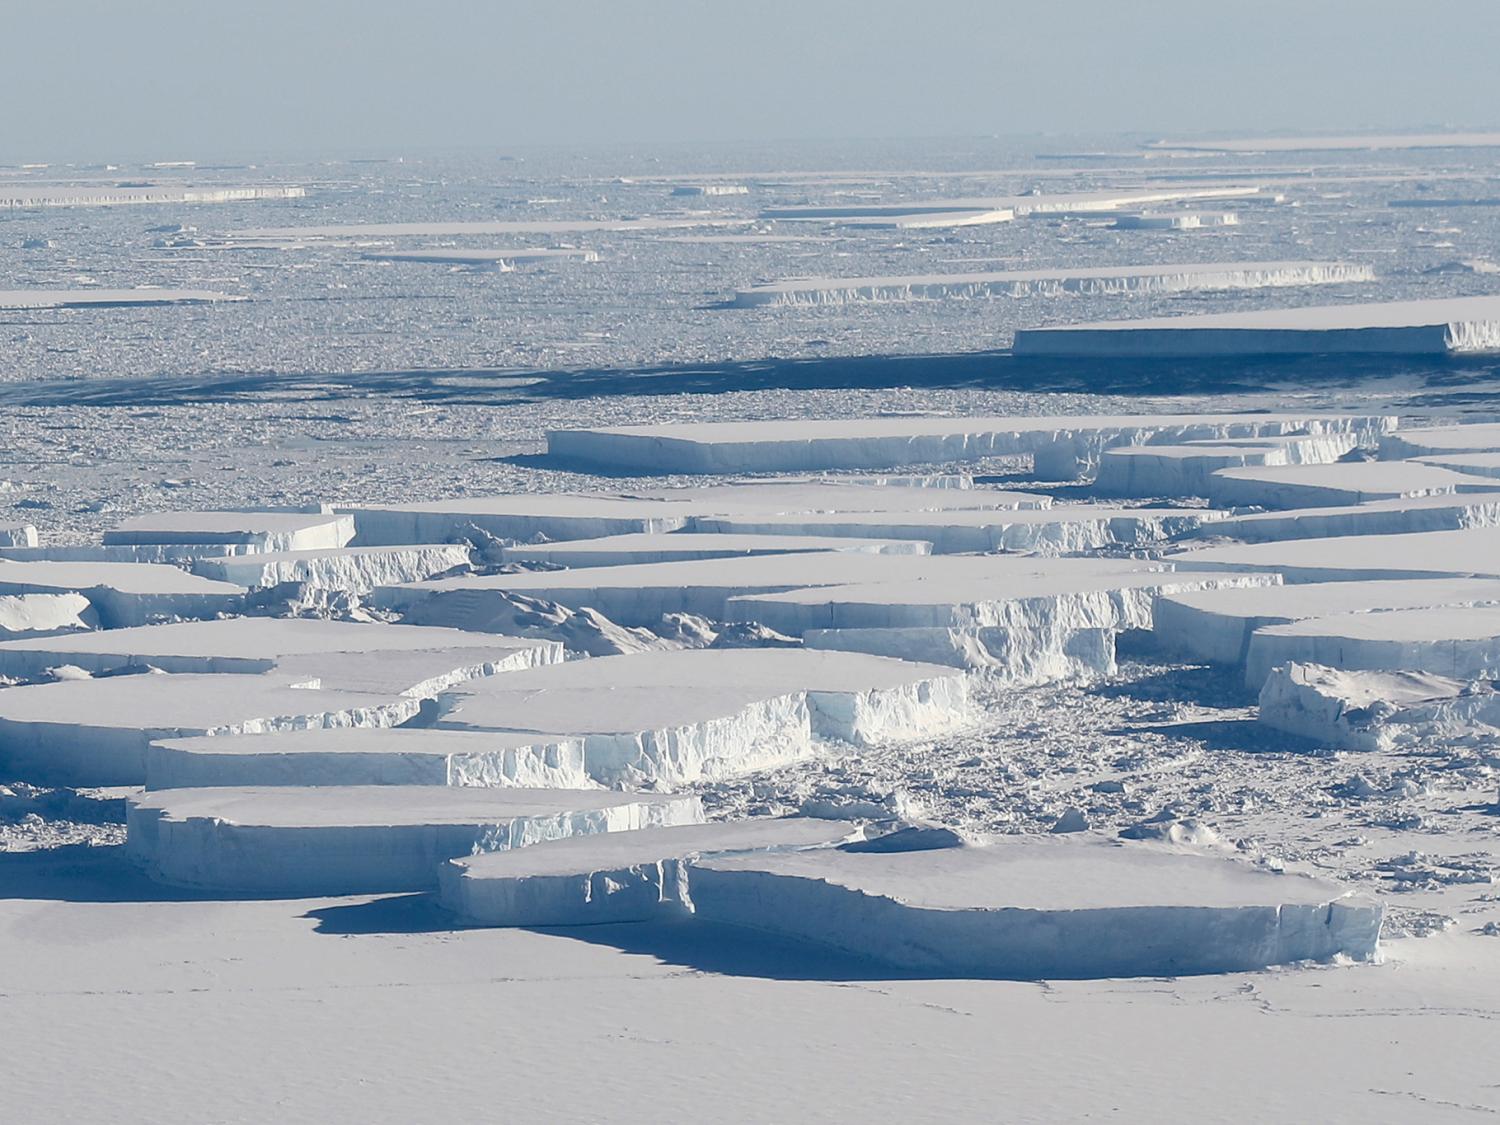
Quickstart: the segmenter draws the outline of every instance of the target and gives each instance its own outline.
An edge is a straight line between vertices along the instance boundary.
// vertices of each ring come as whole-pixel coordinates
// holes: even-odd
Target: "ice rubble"
[[[1357,446],[1356,434],[1336,433],[1332,434],[1236,439],[1169,445],[1129,445],[1103,451],[1092,491],[1102,496],[1179,497],[1209,496],[1216,470],[1253,466],[1323,464],[1335,462]]]
[[[497,786],[586,789],[598,785],[585,771],[583,739],[575,737],[541,736],[528,732],[438,730],[418,727],[344,727],[279,732],[272,737],[260,734],[163,739],[152,742],[146,750],[146,787],[151,789],[242,786],[417,785]]]
[[[320,589],[367,592],[376,586],[421,581],[470,564],[470,550],[465,544],[427,544],[410,546],[346,547],[317,550],[272,551],[225,558],[194,558],[190,567],[196,574],[254,589],[294,582]]]
[[[176,674],[280,675],[324,686],[397,695],[428,695],[466,679],[551,664],[563,659],[559,642],[515,638],[453,629],[292,618],[231,618],[109,630],[44,639],[10,641],[0,644],[0,674],[32,679],[63,663],[96,674],[145,667]]]
[[[1199,548],[1170,555],[1167,560],[1186,570],[1257,571],[1275,573],[1290,583],[1447,577],[1500,577],[1500,527],[1482,526],[1459,530],[1416,533],[1356,535],[1245,543]]]
[[[1439,355],[1500,350],[1500,297],[1488,296],[1329,306],[1090,323],[1018,330],[1012,347],[1016,354],[1108,358],[1251,356],[1269,354],[1381,353]]]
[[[1073,268],[975,273],[837,278],[831,277],[800,278],[738,289],[731,302],[736,307],[840,305],[858,302],[963,299],[1063,294],[1170,293],[1202,290],[1281,287],[1374,281],[1375,274],[1367,265],[1330,262],[1245,262]]]
[[[113,184],[66,186],[50,184],[0,185],[0,209],[18,209],[176,203],[223,203],[304,198],[306,189],[299,186],[188,187],[160,184],[141,186],[124,186]]]
[[[0,525],[0,548],[12,547],[17,548],[35,548],[38,544],[38,539],[35,527],[29,524],[21,523],[5,523]]]
[[[467,924],[489,926],[564,926],[642,921],[691,912],[691,865],[700,857],[726,853],[778,851],[837,844],[859,836],[861,830],[849,822],[790,817],[683,826],[551,841],[524,848],[488,852],[451,860],[440,870],[440,902]]]
[[[521,732],[583,739],[586,774],[601,784],[652,782],[666,785],[731,776],[809,754],[815,737],[863,746],[933,737],[970,721],[967,679],[953,669],[859,654],[767,649],[743,650],[656,652],[572,662],[504,677],[506,682],[468,683],[443,694],[436,726],[448,730]]]
[[[204,618],[237,611],[243,606],[244,588],[194,575],[170,565],[111,562],[94,563],[36,562],[0,559],[0,594],[80,593],[94,605],[102,627],[115,628],[139,625],[161,617]]]
[[[411,697],[309,688],[304,681],[277,676],[169,675],[138,674],[5,688],[0,709],[0,762],[9,773],[38,781],[87,786],[144,784],[146,746],[155,739],[338,726],[394,726],[418,715],[422,701]]]
[[[355,535],[354,519],[350,516],[327,513],[284,512],[196,512],[154,513],[129,519],[103,534],[102,541],[105,546],[166,545],[233,545],[255,552],[276,552],[337,549],[348,544]]]
[[[1084,842],[1076,838],[996,838],[984,846],[883,854],[828,848],[702,857],[691,866],[691,890],[697,918],[750,927],[832,946],[909,971],[946,975],[1027,979],[1181,975],[1256,969],[1303,960],[1375,956],[1382,917],[1381,907],[1333,884],[1301,876],[1271,874],[1225,858],[1186,854],[1151,845]]]
[[[1246,658],[1246,684],[1255,690],[1263,684],[1273,668],[1294,662],[1320,664],[1344,670],[1411,671],[1467,680],[1500,678],[1500,605],[1441,606],[1324,616],[1258,628],[1251,638]]]
[[[1395,498],[1353,505],[1248,514],[1229,517],[1203,529],[1206,536],[1256,543],[1283,540],[1451,531],[1500,525],[1500,491]]]
[[[1310,663],[1294,662],[1274,668],[1260,690],[1258,720],[1269,728],[1290,733],[1331,748],[1358,751],[1388,751],[1403,744],[1460,743],[1469,739],[1491,745],[1500,734],[1500,698],[1489,683],[1460,680],[1422,672],[1347,671]]]
[[[440,866],[451,858],[578,835],[702,823],[703,812],[696,796],[616,793],[599,790],[374,786],[336,787],[211,788],[159,790],[129,799],[127,806],[127,851],[152,877],[163,882],[213,890],[288,896],[329,895],[436,889]]]
[[[1494,490],[1495,482],[1438,467],[1409,461],[1361,461],[1344,463],[1224,468],[1210,474],[1208,496],[1212,502],[1227,506],[1255,506],[1273,508],[1299,508],[1349,505],[1408,497]]]
[[[1153,624],[1155,639],[1165,651],[1214,664],[1235,666],[1244,663],[1254,632],[1261,627],[1344,613],[1450,606],[1500,605],[1500,579],[1429,579],[1353,581],[1215,589],[1165,594],[1156,599]]]
[[[738,517],[697,520],[696,527],[738,537],[797,535],[824,537],[824,541],[838,541],[830,537],[881,535],[928,542],[934,554],[999,551],[1025,551],[1051,554],[1077,552],[1118,544],[1137,544],[1185,536],[1223,517],[1223,513],[1205,509],[1128,509],[1097,506],[1073,506],[1021,511],[961,511],[863,514],[830,513],[785,517]],[[862,538],[849,538],[848,543],[864,542]]]
[[[614,566],[780,554],[837,551],[862,553],[924,555],[930,553],[930,544],[911,537],[842,537],[838,532],[720,534],[718,520],[694,520],[695,526],[705,527],[705,533],[684,532],[611,536],[593,539],[504,547],[500,555],[505,563],[539,563],[572,568]],[[890,536],[896,533],[882,524],[883,534]],[[418,579],[392,579],[396,582]]]
[[[133,289],[42,289],[0,290],[0,310],[111,308],[203,304],[245,300],[243,297],[210,290],[150,288]]]
[[[669,424],[548,431],[548,454],[557,459],[616,471],[647,474],[823,471],[833,469],[885,469],[903,465],[972,461],[995,456],[1032,455],[1040,479],[1073,479],[1091,473],[1105,449],[1121,446],[1305,434],[1352,433],[1361,444],[1372,444],[1397,426],[1393,417],[1308,414],[1265,414],[1261,415],[1199,415],[958,418],[938,417]]]

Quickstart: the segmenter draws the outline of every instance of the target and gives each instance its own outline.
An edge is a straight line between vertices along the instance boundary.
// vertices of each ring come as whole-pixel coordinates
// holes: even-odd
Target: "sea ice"
[[[29,185],[25,184],[0,185],[0,209],[17,209],[181,203],[223,203],[304,198],[306,189],[299,186],[252,186],[232,187],[202,186],[182,187],[163,183],[140,186],[123,186],[112,184],[65,186],[50,184]]]
[[[392,250],[369,252],[363,255],[366,259],[389,262],[406,262],[463,266],[472,269],[510,270],[519,264],[571,259],[593,262],[598,260],[597,252],[588,249],[560,248],[484,250],[447,248],[422,250]]]
[[[38,539],[35,527],[29,524],[21,523],[0,524],[0,548],[36,548],[38,544]]]
[[[222,788],[157,790],[129,800],[127,807],[127,853],[158,881],[201,888],[278,896],[334,895],[435,889],[443,862],[477,852],[519,847],[575,835],[702,823],[703,815],[697,796],[547,789],[373,786]]]
[[[42,289],[0,290],[0,310],[61,309],[140,307],[162,305],[203,304],[245,300],[243,297],[210,290],[150,288],[144,287],[133,289]]]

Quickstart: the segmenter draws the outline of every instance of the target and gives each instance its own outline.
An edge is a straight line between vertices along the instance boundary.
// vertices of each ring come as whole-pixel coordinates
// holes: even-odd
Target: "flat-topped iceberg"
[[[1447,577],[1500,577],[1500,527],[1480,526],[1460,530],[1419,533],[1350,535],[1280,541],[1240,543],[1194,549],[1170,555],[1167,560],[1182,570],[1257,571],[1277,574],[1290,583]]]
[[[1255,543],[1283,540],[1374,535],[1397,535],[1500,526],[1500,490],[1493,492],[1467,492],[1396,498],[1366,502],[1353,506],[1342,505],[1232,516],[1199,530],[1206,536]]]
[[[112,562],[87,562],[19,561],[0,558],[0,594],[77,593],[86,596],[97,612],[101,628],[125,628],[164,618],[207,618],[241,610],[245,593],[242,587],[193,575],[171,565]]]
[[[406,546],[352,547],[264,552],[237,557],[195,558],[190,565],[196,574],[250,588],[264,588],[290,582],[319,589],[366,592],[378,586],[424,580],[470,564],[470,551],[466,544],[422,544]]]
[[[158,545],[231,544],[255,551],[274,552],[337,548],[345,546],[354,536],[354,520],[346,515],[294,512],[161,512],[131,518],[103,534],[104,545]]]
[[[1097,495],[1153,497],[1209,496],[1214,483],[1213,476],[1220,469],[1260,466],[1319,464],[1334,463],[1357,446],[1357,438],[1352,433],[1235,439],[1168,445],[1123,446],[1103,451],[1092,491]]]
[[[1298,508],[1361,504],[1380,500],[1492,490],[1494,483],[1448,469],[1409,461],[1360,461],[1330,464],[1270,465],[1219,469],[1211,474],[1207,495],[1215,503],[1227,506],[1256,506],[1272,508]]]
[[[539,563],[572,568],[633,565],[675,561],[694,561],[779,554],[843,551],[860,553],[925,555],[931,553],[931,545],[923,540],[904,538],[844,537],[836,533],[742,534],[719,532],[720,520],[694,521],[707,529],[703,532],[650,533],[507,547],[501,551],[503,562]]]

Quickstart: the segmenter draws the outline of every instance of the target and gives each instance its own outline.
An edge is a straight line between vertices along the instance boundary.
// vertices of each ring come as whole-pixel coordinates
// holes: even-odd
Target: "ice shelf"
[[[507,676],[507,683],[474,681],[443,694],[439,729],[520,732],[583,739],[587,775],[603,784],[654,782],[666,785],[731,776],[794,759],[810,752],[814,737],[864,746],[939,736],[970,721],[967,678],[953,669],[859,654],[777,649],[654,652],[577,661]]]
[[[246,590],[238,586],[193,575],[169,565],[114,562],[80,563],[0,559],[0,594],[81,593],[95,606],[102,628],[119,628],[138,625],[157,618],[205,618],[240,610]]]
[[[42,289],[0,290],[0,310],[63,309],[140,307],[162,305],[184,305],[242,301],[243,297],[210,290],[153,288],[142,287],[134,289]]]
[[[381,585],[420,581],[469,564],[470,552],[464,544],[430,544],[422,545],[367,547],[345,547],[317,550],[278,551],[223,558],[195,558],[190,565],[196,574],[250,588],[263,588],[285,583],[298,583],[321,589],[364,592]]]
[[[838,551],[862,553],[923,555],[931,553],[930,544],[914,538],[843,537],[838,533],[823,532],[774,534],[729,534],[719,533],[719,520],[695,521],[695,525],[706,523],[706,533],[681,532],[662,534],[646,533],[502,548],[502,561],[551,564],[571,568],[629,565],[781,554]],[[887,527],[883,533],[889,536],[897,533]]]
[[[164,512],[131,518],[102,536],[104,545],[197,545],[234,544],[256,551],[273,552],[339,548],[348,544],[354,535],[354,520],[348,515],[290,512]]]
[[[801,278],[738,289],[731,302],[736,307],[835,305],[863,302],[963,299],[1070,294],[1170,293],[1203,290],[1302,286],[1373,281],[1376,275],[1367,265],[1331,262],[1247,262],[1227,263],[1098,267],[976,273],[836,278],[826,277]]]
[[[1355,434],[1332,434],[1239,439],[1170,445],[1121,446],[1102,453],[1092,491],[1101,496],[1177,497],[1209,495],[1216,470],[1252,466],[1323,464],[1334,462],[1357,446]]]
[[[565,926],[642,921],[692,912],[691,883],[692,863],[701,857],[729,853],[776,851],[834,845],[862,835],[860,828],[849,822],[790,817],[692,825],[551,841],[522,849],[488,852],[451,860],[441,868],[440,902],[467,924],[489,926]]]
[[[1490,493],[1482,492],[1398,498],[1349,506],[1324,507],[1229,517],[1201,530],[1202,535],[1248,542],[1447,531],[1500,525],[1500,490]]]
[[[1220,469],[1210,475],[1208,495],[1213,502],[1227,506],[1256,506],[1272,508],[1309,508],[1360,504],[1373,501],[1495,489],[1495,484],[1485,479],[1418,462],[1365,461],[1361,462],[1232,468]]]
[[[702,809],[696,796],[614,793],[597,790],[470,788],[435,786],[319,787],[164,789],[133,798],[127,804],[127,853],[157,881],[200,888],[277,896],[331,895],[436,889],[441,864],[477,852],[512,848],[575,835],[702,823]]]
[[[1500,297],[1486,296],[1330,306],[1103,322],[1018,330],[1012,349],[1019,355],[1121,358],[1246,356],[1275,354],[1362,353],[1442,355],[1458,352],[1500,351]]]
[[[6,688],[0,701],[0,761],[11,775],[34,781],[88,786],[144,784],[146,746],[155,739],[340,726],[393,726],[418,715],[421,701],[410,697],[314,689],[282,676],[258,676],[138,674]]]
[[[1154,606],[1154,634],[1164,649],[1172,653],[1215,664],[1238,665],[1245,661],[1253,633],[1261,627],[1334,614],[1443,606],[1500,605],[1500,579],[1427,579],[1331,582],[1193,591],[1161,595]]]
[[[406,727],[348,727],[311,729],[261,734],[164,739],[152,742],[146,752],[146,784],[148,788],[309,785],[435,785],[591,788],[597,784],[585,772],[583,739],[541,736],[525,732],[440,730]]]
[[[985,846],[886,854],[820,849],[704,857],[692,865],[691,886],[697,917],[822,943],[909,971],[948,976],[1032,979],[1178,975],[1258,969],[1277,964],[1345,956],[1367,960],[1375,956],[1383,911],[1373,902],[1352,897],[1338,885],[1302,876],[1271,874],[1225,858],[1190,855],[1146,845],[998,837]]]
[[[1273,668],[1295,662],[1319,664],[1342,670],[1412,671],[1468,680],[1500,678],[1500,605],[1444,606],[1323,616],[1259,628],[1251,638],[1246,658],[1246,685],[1259,690]]]
[[[1351,433],[1364,445],[1397,428],[1393,417],[1304,414],[1257,415],[1193,415],[952,418],[940,417],[667,424],[548,431],[548,452],[553,458],[617,471],[647,474],[823,471],[833,469],[883,469],[906,465],[973,461],[995,456],[1032,455],[1040,479],[1074,479],[1091,473],[1105,449],[1118,446],[1287,435],[1304,431],[1312,434]]]
[[[463,680],[559,662],[563,655],[561,643],[439,628],[346,622],[318,619],[256,617],[187,622],[111,630],[45,639],[11,641],[0,644],[0,675],[34,677],[65,663],[94,674],[146,667],[169,673],[252,675],[278,673],[324,686],[397,695],[427,696]]]
[[[1183,570],[1261,571],[1280,575],[1291,583],[1445,577],[1500,577],[1500,527],[1481,526],[1461,530],[1420,533],[1359,535],[1236,544],[1195,549],[1171,555],[1167,560]]]

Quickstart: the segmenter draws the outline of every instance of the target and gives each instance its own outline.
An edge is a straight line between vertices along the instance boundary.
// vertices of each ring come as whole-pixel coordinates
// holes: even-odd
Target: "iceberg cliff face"
[[[0,548],[36,548],[38,544],[38,539],[35,527],[29,524],[12,524],[0,524]]]

